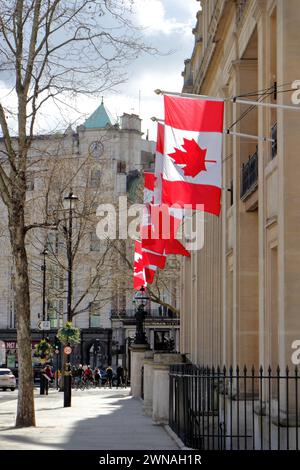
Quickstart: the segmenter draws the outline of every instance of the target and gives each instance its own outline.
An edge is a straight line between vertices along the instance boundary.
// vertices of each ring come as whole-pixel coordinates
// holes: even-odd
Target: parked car
[[[14,391],[16,387],[16,378],[13,374],[11,370],[11,369],[4,368],[0,368],[0,388],[4,389],[2,390],[6,390],[9,388],[12,390],[10,391]]]

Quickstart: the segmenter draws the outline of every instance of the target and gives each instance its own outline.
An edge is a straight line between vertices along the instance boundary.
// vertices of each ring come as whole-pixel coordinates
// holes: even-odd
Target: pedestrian
[[[113,375],[113,371],[110,365],[109,365],[106,370],[107,381],[107,385],[108,384],[111,389],[112,387],[112,381]]]
[[[101,385],[101,374],[99,368],[95,368],[94,372],[94,376],[96,387],[102,386]]]
[[[44,368],[43,373],[45,389],[45,394],[48,395],[49,385],[53,378],[53,374],[50,365],[48,365]]]
[[[117,369],[117,387],[121,386],[122,385],[123,387],[124,381],[124,371],[122,366],[120,364]]]
[[[126,367],[125,366],[123,371],[124,377],[124,382],[126,388],[128,384],[128,371]]]

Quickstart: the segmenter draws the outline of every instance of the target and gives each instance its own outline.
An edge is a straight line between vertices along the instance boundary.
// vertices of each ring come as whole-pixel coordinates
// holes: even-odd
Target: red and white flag
[[[203,204],[205,211],[219,216],[221,207],[222,143],[224,103],[222,100],[213,100],[179,97],[164,95],[165,114],[164,145],[164,157],[162,187],[162,202],[168,205],[178,204],[182,207],[187,205],[196,210],[198,205]]]
[[[154,196],[155,180],[156,178],[154,173],[152,172],[144,172],[144,203],[147,204],[147,203],[152,204],[154,203]]]
[[[156,144],[155,165],[155,175],[154,198],[154,204],[160,205],[162,202],[162,181],[164,150],[164,125],[158,122],[157,129],[157,140]]]
[[[141,286],[153,283],[155,274],[157,267],[164,268],[166,260],[166,257],[159,254],[152,253],[149,251],[145,251],[143,250],[141,241],[135,240],[134,266],[134,273],[133,277],[134,283],[134,289],[138,290]]]
[[[179,254],[185,256],[190,256],[190,254],[176,237],[176,236],[181,220],[170,215],[169,209],[168,205],[146,205],[144,209],[144,214],[143,223],[141,226],[141,234],[143,250],[150,250],[155,253],[168,255],[173,254]]]
[[[134,268],[133,279],[134,289],[138,290],[144,285],[146,285],[146,278],[143,260],[141,241],[135,241],[134,263]]]

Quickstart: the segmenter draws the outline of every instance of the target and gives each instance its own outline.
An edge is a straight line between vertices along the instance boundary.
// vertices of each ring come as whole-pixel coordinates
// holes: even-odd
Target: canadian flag
[[[164,156],[162,186],[162,202],[168,205],[178,204],[182,207],[187,205],[196,210],[198,205],[203,204],[205,211],[219,216],[221,207],[222,141],[224,102],[220,100],[213,100],[189,98],[165,95],[164,99],[165,113],[164,146]]]
[[[162,177],[163,169],[164,137],[164,125],[158,122],[157,127],[157,141],[156,145],[155,164],[155,174],[154,197],[154,204],[161,204],[162,200]]]
[[[144,202],[145,204],[149,203],[153,204],[154,202],[154,196],[155,180],[156,178],[154,173],[152,172],[144,172]]]
[[[166,262],[166,257],[163,251],[157,253],[154,246],[148,247],[144,246],[144,242],[142,238],[142,242],[136,242],[136,249],[141,256],[139,260],[140,266],[143,266],[144,270],[144,277],[147,283],[151,284],[154,280],[155,273],[158,268],[164,269]],[[154,200],[155,174],[150,172],[144,172],[144,205],[143,218],[141,226],[141,234],[143,234],[145,229],[151,228],[151,219],[149,216],[149,209],[152,205]]]
[[[179,254],[185,256],[190,256],[190,254],[180,242],[176,238],[176,234],[183,217],[183,210],[180,208],[169,208],[166,204],[162,204],[162,178],[164,155],[164,125],[158,122],[157,131],[157,138],[155,162],[155,174],[151,173],[145,173],[144,185],[148,192],[144,192],[144,202],[148,202],[144,207],[143,222],[141,228],[142,243],[144,249],[152,250],[157,253],[164,254]],[[154,186],[154,204],[149,204],[149,199],[152,195],[146,201],[145,197]]]
[[[150,250],[158,254],[158,253],[167,255],[174,254],[179,254],[185,256],[190,256],[190,254],[176,237],[177,230],[182,220],[171,216],[167,205],[163,204],[164,205],[146,205],[144,209],[144,222],[141,227],[141,234],[143,250]]]
[[[142,249],[141,242],[136,240],[135,242],[134,263],[134,268],[133,279],[134,289],[138,290],[144,285],[146,285],[146,278],[143,260]]]
[[[135,240],[134,266],[134,274],[133,278],[134,282],[134,289],[139,289],[143,285],[149,284],[153,283],[154,277],[157,267],[165,268],[166,257],[159,254],[152,253],[147,251],[147,252],[143,250],[141,241]]]

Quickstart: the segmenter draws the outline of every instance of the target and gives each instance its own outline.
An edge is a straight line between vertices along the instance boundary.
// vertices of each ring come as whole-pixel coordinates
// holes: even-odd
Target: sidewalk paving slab
[[[162,426],[154,425],[151,419],[143,414],[141,401],[129,396],[130,389],[94,389],[81,391],[72,391],[72,406],[68,408],[63,408],[63,393],[51,390],[48,396],[40,396],[35,393],[36,420],[37,426],[28,428],[14,428],[17,401],[13,400],[0,403],[0,450],[112,450],[179,450],[178,446]]]

